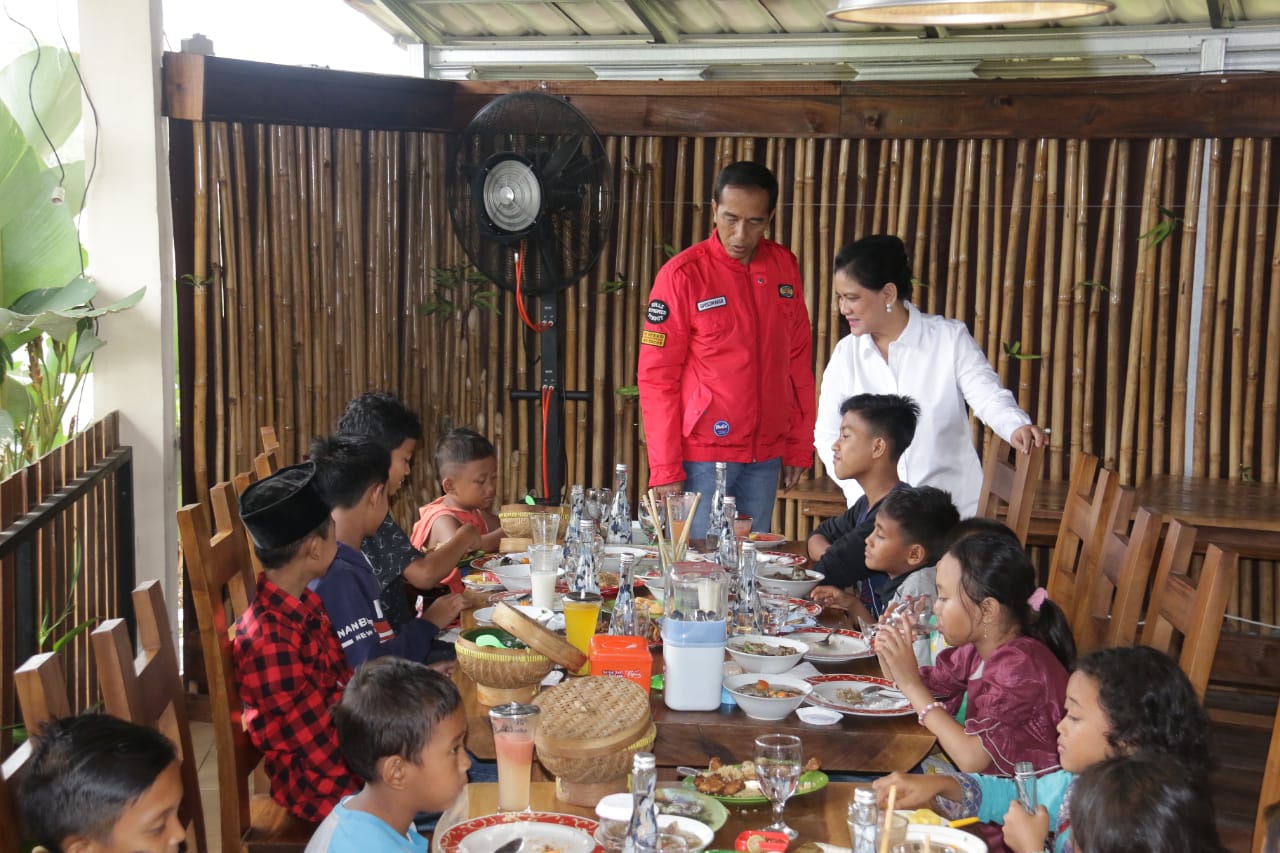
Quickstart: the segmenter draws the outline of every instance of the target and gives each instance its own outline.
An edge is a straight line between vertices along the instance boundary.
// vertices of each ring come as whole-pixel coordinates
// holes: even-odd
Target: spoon
[[[705,771],[701,769],[685,766],[677,766],[676,771],[678,776],[690,776],[697,777]]]
[[[815,643],[815,645],[827,646],[831,646],[831,638],[838,628],[831,628],[823,639]]]

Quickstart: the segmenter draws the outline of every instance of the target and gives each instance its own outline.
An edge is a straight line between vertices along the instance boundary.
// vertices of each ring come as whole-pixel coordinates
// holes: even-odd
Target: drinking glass
[[[536,544],[530,547],[531,603],[534,607],[553,609],[554,592],[561,553],[561,549],[554,544]]]
[[[906,838],[909,824],[908,818],[904,815],[894,814],[890,821],[888,833],[889,839],[888,848],[895,851],[901,850],[905,851],[910,849]],[[876,849],[881,849],[881,839],[885,832],[885,825],[883,815],[877,822],[876,835]],[[851,838],[854,832],[854,825],[853,816],[850,814],[849,823]],[[941,850],[936,845],[933,850]],[[923,846],[916,849],[924,850]]]
[[[498,811],[503,812],[527,812],[531,811],[530,792],[531,772],[534,749],[534,738],[540,711],[539,706],[512,702],[491,708],[489,714],[493,730],[498,773]]]
[[[734,531],[735,535],[739,541],[745,541],[752,530],[753,518],[748,515],[738,514],[734,521]]]
[[[536,512],[529,515],[532,541],[534,545],[554,545],[559,530],[560,517],[557,513]]]
[[[667,537],[664,552],[668,565],[684,560],[688,542],[687,538],[683,539],[684,547],[676,547],[686,526],[691,520],[694,502],[699,494],[695,492],[668,494],[665,499],[666,507]]]
[[[783,812],[787,801],[795,792],[801,772],[803,758],[800,738],[792,735],[772,734],[758,737],[755,741],[755,766],[757,778],[763,792],[772,804],[774,822],[764,830],[783,833],[793,840],[798,836],[798,832],[788,826],[783,819]]]
[[[779,635],[785,627],[789,615],[790,603],[790,597],[788,593],[764,588],[757,590],[757,596],[760,606],[760,612],[763,617],[763,627],[766,634],[773,636]]]
[[[603,598],[600,594],[588,592],[566,593],[563,599],[567,641],[585,654],[589,656],[591,636],[595,635]],[[575,675],[587,674],[590,665],[588,661]]]
[[[610,506],[611,488],[590,488],[585,491],[584,510],[585,517],[598,524],[608,511]]]
[[[663,517],[665,508],[662,501],[657,501],[656,506],[659,515],[656,519],[651,516],[647,501],[640,501],[637,511],[637,518],[646,537],[646,544],[653,544],[657,542],[657,532],[659,528],[665,530],[665,521]]]

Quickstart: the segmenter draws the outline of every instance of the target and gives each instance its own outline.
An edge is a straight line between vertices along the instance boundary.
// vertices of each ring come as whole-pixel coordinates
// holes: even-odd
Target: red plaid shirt
[[[343,760],[330,712],[352,674],[319,597],[308,588],[298,600],[262,575],[252,604],[237,622],[233,650],[245,728],[253,744],[263,752],[273,800],[303,820],[317,822],[325,818],[342,796],[356,792],[361,784]]]

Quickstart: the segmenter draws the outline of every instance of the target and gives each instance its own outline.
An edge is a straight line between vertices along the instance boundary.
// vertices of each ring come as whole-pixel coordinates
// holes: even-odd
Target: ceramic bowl
[[[812,690],[812,685],[803,679],[786,675],[773,675],[763,676],[759,673],[747,673],[724,678],[723,685],[733,696],[736,702],[749,718],[771,721],[782,720],[798,708]],[[785,688],[797,691],[797,695],[784,698],[772,698],[749,695],[741,692],[743,687],[754,684],[762,680],[768,682],[771,688]]]
[[[769,577],[770,575],[788,573],[788,569],[767,565],[757,567],[757,583],[760,589],[783,592],[794,598],[803,598],[825,578],[822,574],[813,570],[805,570],[806,580],[783,580]]]
[[[798,664],[808,650],[807,644],[794,640],[756,634],[748,634],[728,638],[727,649],[732,658],[740,664],[747,673],[772,674],[784,673]],[[740,650],[742,645],[748,642],[788,650],[790,654],[776,655],[755,654]]]

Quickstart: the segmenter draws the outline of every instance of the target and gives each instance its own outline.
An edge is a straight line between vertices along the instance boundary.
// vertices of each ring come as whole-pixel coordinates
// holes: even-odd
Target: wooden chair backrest
[[[224,851],[240,850],[241,841],[250,828],[249,780],[262,757],[245,733],[232,656],[232,630],[235,620],[248,608],[257,586],[248,546],[248,539],[237,510],[231,484],[224,481],[210,490],[214,528],[202,504],[185,505],[177,514],[181,546],[188,571],[207,674],[217,754],[222,838]]]
[[[278,457],[271,453],[264,452],[254,457],[254,469],[257,479],[264,479],[279,469]]]
[[[1099,558],[1077,582],[1075,610],[1069,616],[1078,652],[1082,654],[1101,648],[1134,645],[1137,628],[1155,561],[1163,520],[1162,514],[1147,507],[1138,508],[1131,531],[1125,509],[1133,503],[1132,489],[1119,487],[1118,496],[1106,527]]]
[[[275,430],[274,426],[264,425],[259,428],[261,442],[264,453],[272,457],[273,471],[277,469],[283,465],[282,449]]]
[[[1190,556],[1170,552],[1182,549],[1189,552],[1194,545],[1194,529],[1189,536],[1181,531],[1182,525],[1175,520],[1170,522],[1170,531],[1166,538],[1176,540],[1173,549],[1166,542],[1152,589],[1141,643],[1174,655],[1177,647],[1176,633],[1181,636],[1181,651],[1177,656],[1181,667],[1203,701],[1220,635],[1228,598],[1236,582],[1238,554],[1210,543],[1197,582],[1193,583],[1188,572]]]
[[[15,687],[23,717],[23,723],[29,732],[36,732],[49,720],[72,715],[62,664],[56,653],[43,653],[31,657],[14,672]],[[0,851],[17,851],[23,849],[24,839],[18,814],[16,795],[17,783],[32,753],[30,740],[17,747],[4,761],[0,769]]]
[[[152,579],[133,589],[132,597],[138,629],[139,649],[135,659],[127,623],[122,619],[111,619],[101,624],[91,635],[96,665],[106,713],[132,722],[157,729],[177,746],[184,790],[180,817],[187,828],[187,848],[202,853],[208,849],[198,775],[197,760],[193,750],[185,697],[179,672],[177,652],[160,583]]]
[[[1252,850],[1262,851],[1267,827],[1264,819],[1267,809],[1274,804],[1280,804],[1280,705],[1276,711],[1260,794],[1254,830]]]
[[[1117,511],[1127,518],[1132,506],[1132,491],[1123,496],[1118,493],[1119,479],[1117,474],[1099,466],[1097,457],[1082,453],[1075,462],[1050,565],[1047,592],[1049,597],[1068,614],[1074,613],[1077,603],[1077,591],[1081,577],[1087,576],[1097,562],[1106,530],[1106,523]],[[1117,507],[1116,502],[1127,499],[1129,505]]]
[[[1000,518],[1003,514],[1006,522],[1025,547],[1031,520],[1031,514],[1042,475],[1044,447],[1034,447],[1026,454],[1014,450],[1008,443],[993,432],[985,454],[983,481],[979,497],[977,514],[989,518]],[[1015,457],[1013,462],[1009,462],[1011,453]]]
[[[249,557],[255,576],[260,576],[263,570],[247,530],[239,520],[238,511],[238,499],[251,484],[271,474],[260,474],[257,469],[258,462],[263,459],[265,455],[259,455],[255,461],[255,470],[237,473],[232,479],[232,492],[236,498],[236,502],[231,513],[236,519],[239,529],[243,531],[249,553]],[[228,509],[224,505],[224,511]]]

